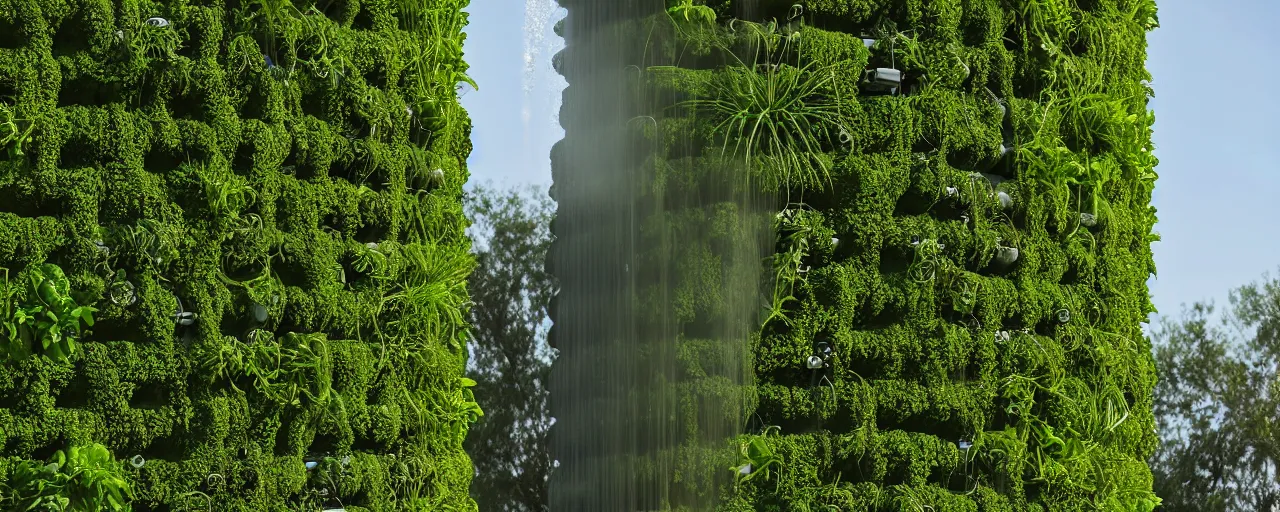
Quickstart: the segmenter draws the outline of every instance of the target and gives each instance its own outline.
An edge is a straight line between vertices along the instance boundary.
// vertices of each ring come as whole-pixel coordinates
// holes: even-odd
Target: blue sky
[[[1209,298],[1224,304],[1227,291],[1256,279],[1280,265],[1280,230],[1272,223],[1280,220],[1280,141],[1275,127],[1280,118],[1280,94],[1271,91],[1280,80],[1280,33],[1273,24],[1280,18],[1280,2],[1261,0],[1158,0],[1161,26],[1150,35],[1148,67],[1153,74],[1156,154],[1161,160],[1154,200],[1160,220],[1156,228],[1163,238],[1154,248],[1159,275],[1150,285],[1160,314],[1178,315],[1181,304]],[[511,185],[534,184],[544,189],[550,184],[549,147],[563,136],[555,117],[563,81],[550,67],[550,56],[562,46],[550,27],[559,16],[552,0],[478,0],[472,3],[466,55],[480,90],[467,92],[462,101],[473,118],[474,151],[469,161],[473,181]]]

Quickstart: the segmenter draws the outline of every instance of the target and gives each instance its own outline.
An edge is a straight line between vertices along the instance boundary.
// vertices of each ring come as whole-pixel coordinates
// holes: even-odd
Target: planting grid
[[[68,446],[101,442],[115,455],[117,472],[132,484],[133,510],[264,510],[296,510],[341,504],[348,510],[475,510],[467,491],[473,469],[461,445],[468,425],[479,413],[464,377],[466,280],[472,264],[461,203],[471,123],[457,101],[456,84],[467,81],[461,53],[466,0],[267,1],[1,0],[0,5],[0,139],[9,157],[0,162],[0,266],[8,269],[5,300],[22,306],[39,302],[27,279],[43,263],[62,268],[76,302],[99,309],[70,359],[17,356],[6,331],[0,387],[0,480],[12,484],[12,470],[21,460],[43,460]],[[3,506],[21,505],[5,492]]]
[[[723,510],[1149,510],[1156,504],[1146,460],[1157,443],[1151,409],[1155,370],[1141,326],[1152,309],[1145,282],[1155,271],[1150,249],[1156,212],[1149,203],[1155,178],[1144,35],[1157,25],[1154,1],[1146,0],[919,0],[666,2],[670,15],[619,20],[610,33],[648,51],[627,53],[616,67],[640,63],[650,103],[617,117],[652,116],[657,127],[646,140],[663,148],[645,166],[664,169],[666,186],[724,187],[721,178],[696,175],[721,166],[725,142],[730,154],[746,133],[724,128],[714,108],[673,115],[680,101],[725,97],[747,64],[762,76],[814,85],[791,110],[811,114],[828,107],[833,122],[779,130],[800,160],[786,160],[789,152],[754,144],[752,183],[777,197],[777,252],[761,296],[773,307],[752,345],[755,384],[736,389],[699,377],[698,357],[717,358],[705,340],[682,340],[682,359],[689,363],[678,391],[684,400],[680,425],[697,425],[700,406],[736,403],[744,393],[755,410],[744,419],[748,431],[725,448],[733,467],[752,466],[719,488]],[[730,472],[721,453],[710,454],[690,427],[680,454],[648,454],[648,460],[679,461],[675,478],[691,494],[707,493],[713,472]],[[713,291],[719,260],[712,258],[671,278],[689,291]],[[867,68],[895,68],[903,72],[903,86],[893,94],[872,93],[861,80]],[[714,318],[717,297],[703,293],[695,310],[680,304],[657,306],[687,313],[676,320],[685,329]],[[710,211],[671,215],[671,233],[715,222]],[[582,31],[568,34],[566,63],[578,44],[600,44]],[[818,371],[805,366],[823,342],[832,349]],[[556,186],[563,197],[574,166],[564,161]],[[581,212],[578,197],[560,198],[561,215]],[[586,0],[562,2],[571,13],[592,12]],[[569,144],[576,140],[571,117],[562,116]],[[816,156],[796,147],[807,139],[817,144]],[[998,262],[1013,247],[1017,261]],[[761,40],[775,50],[760,54]]]

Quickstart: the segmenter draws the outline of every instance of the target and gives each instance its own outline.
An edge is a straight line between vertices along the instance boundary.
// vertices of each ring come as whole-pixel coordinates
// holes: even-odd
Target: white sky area
[[[1258,279],[1280,265],[1280,229],[1273,223],[1280,220],[1280,147],[1276,125],[1280,120],[1280,96],[1273,91],[1280,79],[1280,33],[1274,25],[1280,18],[1280,2],[1273,0],[1158,0],[1161,27],[1150,34],[1148,66],[1153,75],[1156,155],[1161,159],[1154,201],[1160,220],[1155,229],[1164,237],[1154,248],[1159,277],[1149,283],[1161,315],[1178,315],[1182,305],[1209,298],[1223,305],[1229,290]],[[474,150],[469,161],[472,183],[490,182],[502,186],[534,184],[544,190],[551,184],[549,148],[564,135],[556,118],[564,80],[551,68],[550,59],[564,44],[551,28],[563,13],[552,0],[473,0],[465,49],[471,76],[479,83],[479,91],[469,91],[461,100],[473,118]]]

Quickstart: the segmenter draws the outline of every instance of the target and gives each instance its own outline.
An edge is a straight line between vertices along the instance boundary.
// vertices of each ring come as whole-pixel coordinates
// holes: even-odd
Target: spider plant
[[[917,242],[913,242],[914,250],[913,260],[908,269],[908,274],[914,281],[922,283],[933,281],[943,270],[946,260],[941,251],[946,247],[935,239],[926,239]]]
[[[195,175],[200,179],[209,210],[215,218],[230,221],[239,217],[241,212],[253,205],[257,198],[257,194],[254,188],[241,177],[236,175],[228,169],[216,170],[210,165],[202,163],[191,166]]]
[[[762,67],[759,52],[750,65],[734,56],[736,64],[727,67],[710,80],[707,97],[680,103],[711,117],[715,125],[713,131],[723,138],[721,154],[741,158],[751,173],[762,172],[769,186],[811,186],[820,189],[829,177],[830,166],[823,154],[824,145],[832,141],[840,129],[837,106],[826,94],[835,76],[834,68],[810,63],[794,66],[764,62]]]
[[[339,52],[330,52],[332,40],[335,34],[336,25],[324,15],[314,4],[309,10],[298,17],[301,31],[304,36],[303,41],[314,45],[311,55],[303,63],[310,68],[316,77],[329,80],[332,86],[336,87],[351,65],[348,59]]]
[[[281,33],[287,36],[295,35],[298,28],[297,14],[300,12],[291,0],[247,0],[238,8],[240,12],[236,14],[232,18],[248,25],[245,29],[261,35],[264,39],[264,50],[268,56],[278,57],[276,41]]]
[[[444,341],[455,349],[461,346],[459,336],[463,334],[465,328],[464,313],[466,297],[466,276],[474,263],[470,255],[463,251],[443,250],[433,244],[414,243],[403,246],[402,251],[406,267],[394,292],[383,298],[382,306],[398,312],[396,319],[386,323],[391,333],[426,333],[428,339]]]
[[[156,59],[172,59],[176,57],[176,53],[182,46],[182,40],[171,24],[156,24],[144,22],[139,24],[137,30],[126,30],[121,33],[131,55],[144,61]]]

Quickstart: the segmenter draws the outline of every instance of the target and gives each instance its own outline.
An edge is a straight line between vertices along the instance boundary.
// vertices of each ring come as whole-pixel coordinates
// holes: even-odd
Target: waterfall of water
[[[727,469],[737,460],[731,440],[739,432],[748,405],[750,342],[757,314],[760,260],[768,253],[769,225],[763,198],[756,196],[740,171],[713,154],[702,155],[703,142],[683,132],[693,113],[676,107],[681,98],[655,82],[654,66],[678,65],[662,0],[639,2],[561,0],[569,12],[562,29],[567,45],[552,61],[568,83],[559,119],[566,135],[552,150],[553,197],[559,205],[553,231],[556,239],[547,263],[561,285],[552,313],[552,342],[559,351],[551,379],[552,456],[560,462],[550,481],[551,511],[625,512],[660,510],[708,511],[714,509],[719,492],[734,476]]]

